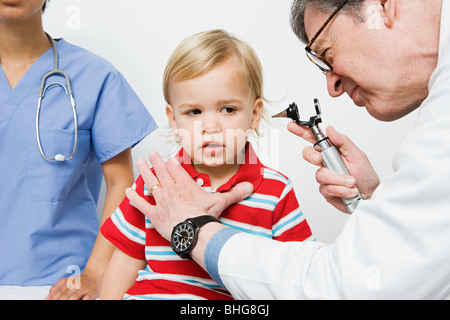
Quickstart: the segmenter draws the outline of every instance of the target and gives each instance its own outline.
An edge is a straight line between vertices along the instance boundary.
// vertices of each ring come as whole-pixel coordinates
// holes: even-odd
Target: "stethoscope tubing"
[[[37,106],[36,119],[36,134],[38,147],[41,154],[44,159],[50,161],[66,161],[72,159],[75,155],[77,146],[78,138],[78,130],[77,115],[75,105],[76,107],[75,101],[73,97],[72,88],[69,76],[68,77],[67,73],[59,69],[59,59],[57,50],[56,45],[54,41],[51,36],[46,33],[46,37],[47,36],[51,43],[54,55],[54,66],[53,70],[45,74],[42,78],[40,86]],[[67,157],[61,154],[57,154],[52,158],[46,156],[43,150],[41,142],[40,135],[39,123],[42,101],[47,90],[55,86],[59,86],[63,88],[66,94],[69,98],[73,114],[74,124],[74,144],[73,149],[71,155]],[[46,86],[45,85],[48,78],[55,75],[59,75],[64,77],[66,82],[66,87],[65,87],[59,83],[53,83]]]

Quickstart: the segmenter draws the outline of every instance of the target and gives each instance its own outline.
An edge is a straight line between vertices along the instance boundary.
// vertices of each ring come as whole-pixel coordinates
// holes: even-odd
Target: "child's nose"
[[[221,127],[217,117],[206,117],[203,119],[202,128],[202,133],[205,134],[205,133],[210,134],[217,133],[221,132]]]

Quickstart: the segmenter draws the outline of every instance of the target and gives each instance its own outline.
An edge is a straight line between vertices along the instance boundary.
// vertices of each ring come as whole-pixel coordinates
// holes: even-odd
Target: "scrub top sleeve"
[[[98,98],[94,119],[91,131],[93,145],[99,162],[102,163],[110,159],[126,149],[135,145],[157,128],[156,123],[146,108],[120,72],[111,72],[106,77]]]

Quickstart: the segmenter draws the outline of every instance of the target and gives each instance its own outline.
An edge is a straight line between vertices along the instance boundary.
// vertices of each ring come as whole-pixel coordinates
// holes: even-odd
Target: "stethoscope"
[[[50,41],[53,50],[54,58],[54,69],[43,76],[41,81],[38,100],[36,118],[36,129],[37,143],[41,154],[44,159],[50,161],[60,161],[60,162],[69,160],[73,158],[75,154],[77,146],[78,133],[77,122],[77,116],[75,108],[75,101],[73,97],[71,84],[69,76],[63,71],[59,69],[59,61],[57,49],[54,40],[46,32],[46,35]],[[73,150],[71,155],[67,157],[61,154],[57,154],[52,158],[47,157],[44,153],[42,147],[40,137],[39,122],[40,112],[42,101],[47,90],[55,86],[59,86],[63,88],[65,92],[69,97],[73,113],[74,125],[74,143]],[[59,83],[52,83],[46,86],[45,85],[48,78],[54,75],[60,75],[64,77],[66,81],[66,87]]]

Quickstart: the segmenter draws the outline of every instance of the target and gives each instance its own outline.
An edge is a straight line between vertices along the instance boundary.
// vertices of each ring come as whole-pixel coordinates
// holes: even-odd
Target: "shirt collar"
[[[245,151],[245,158],[243,162],[240,166],[237,172],[228,182],[217,188],[216,192],[224,192],[229,190],[236,185],[242,182],[250,182],[253,186],[253,190],[256,190],[262,181],[264,172],[264,166],[258,158],[251,144],[248,141]],[[190,156],[182,147],[175,157],[181,162],[182,166],[194,180],[202,176],[208,177],[208,183],[210,178],[205,174],[199,173],[192,164]]]

